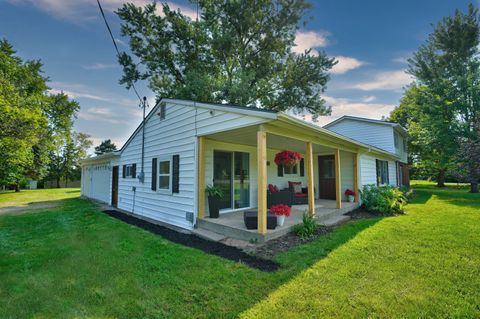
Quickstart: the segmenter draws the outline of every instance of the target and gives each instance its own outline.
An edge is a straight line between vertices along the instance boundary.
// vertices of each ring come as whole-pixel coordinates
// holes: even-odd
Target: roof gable
[[[400,132],[401,134],[406,135],[407,135],[407,130],[399,124],[394,122],[388,122],[383,120],[371,119],[367,118],[345,115],[341,117],[323,126],[323,127],[327,129],[341,122],[349,120],[354,121],[365,122],[380,125],[384,125],[389,126]]]

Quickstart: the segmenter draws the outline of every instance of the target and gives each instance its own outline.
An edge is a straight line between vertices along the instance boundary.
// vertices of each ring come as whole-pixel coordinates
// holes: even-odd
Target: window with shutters
[[[128,164],[126,165],[125,166],[125,177],[130,178],[135,178],[136,170],[136,164]]]
[[[158,190],[164,192],[168,192],[170,193],[172,189],[172,162],[171,157],[164,157],[158,159]]]
[[[388,161],[384,160],[378,160],[377,158],[376,162],[377,182],[377,186],[388,185],[389,183],[389,176]]]

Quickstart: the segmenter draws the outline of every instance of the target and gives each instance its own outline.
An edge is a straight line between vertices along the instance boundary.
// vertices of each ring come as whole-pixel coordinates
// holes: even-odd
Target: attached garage
[[[111,196],[112,174],[113,167],[118,156],[113,152],[82,161],[82,178],[81,182],[82,196],[97,200],[111,205]]]

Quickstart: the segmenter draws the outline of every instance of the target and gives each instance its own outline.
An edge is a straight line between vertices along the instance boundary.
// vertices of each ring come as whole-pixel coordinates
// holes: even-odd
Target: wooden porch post
[[[359,201],[359,172],[358,168],[359,162],[359,158],[358,153],[354,153],[353,172],[354,176],[353,177],[354,186],[355,198],[355,202],[358,203]]]
[[[335,153],[335,170],[336,200],[336,208],[339,209],[342,207],[342,201],[341,203],[342,198],[341,189],[341,180],[340,159],[340,150],[336,148]]]
[[[198,218],[202,220],[205,216],[205,137],[201,136],[198,139],[198,179],[197,183],[198,187],[197,191],[198,193]]]
[[[257,176],[258,179],[257,184],[258,190],[257,194],[258,224],[257,231],[261,234],[266,234],[267,230],[267,203],[266,192],[267,172],[267,168],[266,164],[267,160],[266,139],[266,133],[263,127],[261,125],[257,132]]]
[[[312,142],[307,142],[306,145],[306,154],[307,174],[307,178],[308,200],[308,211],[309,215],[313,217],[315,215],[314,192],[314,184],[313,163],[313,159]]]

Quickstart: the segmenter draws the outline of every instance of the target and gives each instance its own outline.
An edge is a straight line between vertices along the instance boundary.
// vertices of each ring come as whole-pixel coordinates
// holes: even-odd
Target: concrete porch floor
[[[278,226],[272,230],[269,229],[265,235],[260,234],[255,230],[250,230],[246,229],[243,218],[243,211],[234,212],[221,214],[219,218],[206,218],[198,221],[198,228],[193,232],[204,237],[208,237],[208,232],[214,233],[211,239],[219,241],[226,238],[230,238],[247,241],[264,242],[281,236],[291,231],[295,225],[301,223],[303,214],[307,212],[308,205],[293,205],[291,216],[286,218],[283,226]],[[335,200],[317,200],[315,202],[315,216],[319,224],[332,225],[348,220],[348,216],[343,215],[357,208],[358,204],[356,203],[342,202],[342,209],[336,209],[336,204]]]

